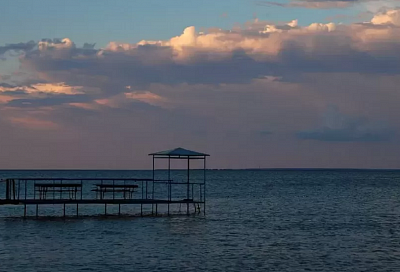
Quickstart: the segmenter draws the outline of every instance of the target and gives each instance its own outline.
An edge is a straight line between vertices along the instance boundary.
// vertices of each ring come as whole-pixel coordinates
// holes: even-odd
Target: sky
[[[400,100],[400,2],[367,0],[273,0],[269,1],[237,0],[204,1],[184,0],[49,1],[0,1],[3,10],[0,22],[0,169],[148,169],[152,166],[148,153],[180,147],[210,154],[209,168],[400,168],[399,104]]]

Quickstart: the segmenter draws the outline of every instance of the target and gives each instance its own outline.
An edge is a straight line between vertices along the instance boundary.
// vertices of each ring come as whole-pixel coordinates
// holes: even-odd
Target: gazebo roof
[[[207,156],[211,156],[208,154],[202,153],[185,149],[180,147],[174,149],[163,151],[158,152],[149,154],[151,156],[179,156],[192,157]]]

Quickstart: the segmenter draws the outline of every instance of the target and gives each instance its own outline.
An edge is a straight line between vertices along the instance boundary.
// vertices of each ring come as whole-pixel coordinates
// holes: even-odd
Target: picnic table
[[[123,198],[126,199],[128,198],[131,199],[134,192],[137,192],[134,190],[140,186],[133,184],[116,184],[118,185],[112,184],[95,184],[96,188],[96,189],[91,190],[96,192],[96,198],[104,199],[105,193],[112,193],[114,199],[115,197],[115,193],[122,193]]]
[[[35,183],[34,185],[35,191],[34,193],[38,192],[39,194],[39,198],[42,199],[46,199],[47,197],[47,193],[52,192],[53,194],[53,198],[55,198],[55,192],[59,193],[60,199],[62,198],[64,192],[68,192],[68,197],[71,199],[76,199],[77,197],[77,192],[82,190],[82,184],[72,183]]]

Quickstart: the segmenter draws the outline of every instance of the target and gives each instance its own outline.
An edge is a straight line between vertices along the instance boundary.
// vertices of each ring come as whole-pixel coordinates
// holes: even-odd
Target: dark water
[[[40,220],[0,219],[0,271],[171,271],[400,271],[400,172],[392,171],[208,171],[208,194],[207,217],[181,217],[103,219],[95,218],[60,220]],[[6,172],[2,171],[0,176],[92,176],[145,176],[150,173],[145,171],[119,172]],[[0,207],[0,214],[10,212]]]

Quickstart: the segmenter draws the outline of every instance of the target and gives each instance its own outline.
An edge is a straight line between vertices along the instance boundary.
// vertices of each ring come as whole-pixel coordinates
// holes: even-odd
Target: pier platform
[[[27,206],[36,206],[36,218],[39,214],[39,206],[58,205],[63,205],[63,216],[66,216],[66,205],[76,205],[76,216],[80,216],[79,205],[104,205],[104,213],[107,214],[107,205],[118,205],[118,214],[121,214],[121,205],[140,206],[140,214],[149,213],[154,216],[160,213],[160,206],[164,207],[163,211],[169,215],[173,213],[171,206],[179,205],[179,212],[184,205],[186,209],[186,214],[205,214],[206,208],[206,158],[208,154],[201,153],[180,148],[149,154],[153,160],[152,176],[148,178],[94,177],[77,178],[67,177],[29,177],[9,178],[0,181],[0,208],[6,206],[24,206],[23,217],[27,217]],[[171,169],[171,160],[187,160],[186,176],[180,175],[177,179],[173,179]],[[190,160],[203,160],[204,164],[201,174],[195,178],[191,177]],[[156,159],[167,159],[168,165],[167,171],[160,171],[165,175],[161,178],[156,176],[161,172],[156,170],[155,163]],[[6,193],[2,199],[2,191]],[[196,173],[200,173],[198,168]]]

